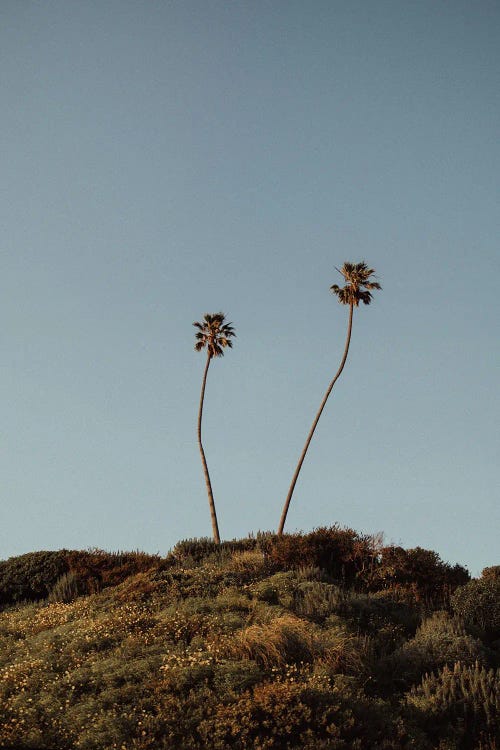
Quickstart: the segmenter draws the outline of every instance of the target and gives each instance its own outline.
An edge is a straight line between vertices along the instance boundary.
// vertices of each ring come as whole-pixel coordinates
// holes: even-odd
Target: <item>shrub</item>
[[[248,613],[252,606],[250,598],[237,587],[230,587],[222,590],[212,602],[212,607],[214,611],[223,611]]]
[[[200,738],[199,726],[207,719],[213,716],[219,703],[216,695],[212,689],[206,685],[202,685],[195,690],[190,691],[187,695],[164,691],[161,686],[154,694],[154,715],[151,728],[145,726],[146,737],[143,744],[124,745],[128,748],[142,750],[205,750],[213,747],[211,742],[206,743]]]
[[[190,646],[183,650],[177,650],[167,651],[164,658],[164,663],[161,668],[163,683],[166,689],[172,692],[186,694],[201,685],[206,685],[212,682],[215,665],[215,659],[212,653],[203,649],[202,647]]]
[[[437,553],[418,547],[414,549],[406,550],[401,547],[388,546],[381,549],[378,563],[369,573],[366,579],[370,590],[374,591],[383,589],[387,589],[411,593],[416,602],[424,602],[435,606],[442,606],[448,602],[450,594],[459,586],[464,584],[471,579],[466,569],[459,565],[452,566],[442,561]]]
[[[488,574],[479,579],[473,580],[456,590],[451,599],[451,606],[456,615],[460,616],[469,627],[476,628],[486,635],[488,639],[494,640],[500,638],[500,578],[493,574]]]
[[[149,571],[132,575],[127,578],[121,583],[112,588],[107,588],[106,595],[106,600],[111,601],[115,601],[121,604],[127,602],[134,603],[156,599],[157,591],[159,587],[157,582],[153,579],[155,575]]]
[[[228,561],[225,565],[225,569],[229,572],[234,572],[238,574],[240,579],[247,577],[248,581],[258,576],[268,574],[268,567],[265,560],[264,555],[259,549],[248,549],[250,550],[238,551],[233,553]]]
[[[294,597],[298,587],[296,574],[292,571],[276,573],[252,585],[250,588],[251,593],[260,601],[264,601],[273,604],[280,604],[287,608],[291,608],[294,601]]]
[[[404,730],[392,723],[380,705],[367,699],[360,690],[340,681],[332,687],[328,682],[316,679],[314,675],[301,677],[293,669],[289,674],[274,682],[257,685],[252,691],[245,692],[236,700],[226,705],[219,705],[213,714],[200,723],[199,730],[204,746],[216,750],[336,750],[402,750],[415,744],[409,742]]]
[[[139,552],[125,552],[109,553],[101,550],[79,551],[59,550],[61,551],[43,551],[30,553],[0,562],[0,605],[8,605],[24,601],[38,601],[50,596],[52,601],[70,601],[77,595],[94,593],[106,587],[117,585],[131,575],[160,566],[160,557]]]
[[[204,563],[194,568],[175,568],[165,571],[159,571],[154,575],[154,579],[158,584],[158,592],[168,597],[171,601],[177,599],[204,598],[216,597],[225,587],[227,579],[225,572],[219,567],[209,563]]]
[[[295,599],[294,610],[298,615],[319,623],[323,622],[327,617],[333,613],[338,612],[345,597],[345,593],[337,586],[316,581],[308,581],[300,583],[295,594]]]
[[[377,660],[384,659],[402,645],[410,637],[414,635],[421,618],[419,611],[390,592],[379,592],[368,594],[352,592],[347,592],[339,601],[334,610],[333,618],[341,621],[348,630],[364,639],[363,659],[371,664],[365,664],[365,670],[371,671],[375,669]],[[371,682],[370,689],[375,683]]]
[[[51,589],[48,596],[48,603],[54,603],[58,602],[67,603],[72,601],[80,595],[86,593],[86,587],[81,584],[74,572],[71,571],[64,574],[59,578]]]
[[[393,686],[399,686],[403,690],[409,689],[411,685],[416,683],[427,673],[445,666],[452,666],[455,662],[460,661],[465,665],[471,665],[476,662],[482,665],[487,663],[485,649],[479,640],[467,634],[462,624],[444,612],[438,612],[423,621],[414,638],[406,642],[382,663],[382,682],[385,667],[386,677]]]
[[[394,630],[404,637],[414,635],[421,620],[420,612],[394,593],[388,592],[379,592],[366,594],[350,592],[340,599],[336,612],[349,622],[351,626],[357,629],[362,633],[374,636],[378,636],[382,631]]]
[[[101,550],[96,549],[85,551],[71,551],[67,553],[67,557],[69,570],[78,582],[79,587],[87,593],[94,593],[110,586],[116,586],[132,575],[159,567],[161,561],[158,555],[151,555],[140,552],[119,552],[111,553]]]
[[[258,543],[257,539],[253,537],[238,540],[224,541],[218,546],[212,538],[205,537],[203,538],[191,538],[178,542],[173,549],[171,554],[178,563],[187,564],[197,564],[204,561],[221,561],[230,557],[232,553],[250,551],[255,550]]]
[[[194,613],[188,614],[182,611],[177,611],[162,617],[161,624],[159,631],[164,638],[175,644],[181,643],[187,645],[191,644],[195,637],[204,635],[208,632],[211,623],[210,618],[201,613]]]
[[[500,565],[498,566],[493,566],[484,568],[482,572],[482,578],[489,580],[493,579],[498,580],[500,579]]]
[[[214,681],[214,689],[219,696],[229,695],[233,696],[251,688],[262,680],[264,675],[263,671],[255,661],[249,660],[242,661],[236,660],[224,660],[215,666]]]
[[[320,664],[325,673],[329,676],[340,674],[349,675],[358,677],[367,674],[371,653],[371,645],[368,639],[359,637],[352,634],[341,621],[335,622],[331,617],[326,623],[320,637],[321,660]]]
[[[11,558],[5,561],[0,561],[0,605],[7,605],[24,601],[36,601],[46,598],[52,588],[61,576],[68,572],[69,568],[66,550],[59,551],[44,551],[34,552]]]
[[[426,675],[419,686],[412,689],[407,698],[407,705],[417,713],[419,722],[423,723],[432,739],[447,737],[454,743],[452,747],[476,749],[479,745],[493,748],[500,739],[498,720],[500,713],[500,671],[491,669],[489,670],[479,664],[467,665],[458,662],[452,667],[446,665],[436,674]]]
[[[352,584],[365,568],[371,565],[373,558],[373,546],[370,537],[358,535],[355,531],[335,525],[331,527],[321,527],[308,534],[286,534],[262,539],[259,543],[269,562],[277,568],[286,570],[295,569],[305,566],[314,566],[326,572],[332,579],[345,585]]]

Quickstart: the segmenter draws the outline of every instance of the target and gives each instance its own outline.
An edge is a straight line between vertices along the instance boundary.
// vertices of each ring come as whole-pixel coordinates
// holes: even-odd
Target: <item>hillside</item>
[[[334,527],[278,538],[268,534],[223,544],[219,550],[208,539],[180,542],[165,559],[136,552],[111,554],[97,550],[37,552],[0,562],[0,747],[105,750],[227,750],[303,748],[313,750],[499,750],[500,734],[496,721],[500,700],[500,567],[486,569],[480,579],[471,580],[465,568],[444,563],[436,553],[418,548],[383,547],[349,529]]]

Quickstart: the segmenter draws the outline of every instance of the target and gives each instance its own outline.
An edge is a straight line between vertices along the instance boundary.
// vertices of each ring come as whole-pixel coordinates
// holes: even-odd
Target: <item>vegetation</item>
[[[39,552],[0,562],[0,748],[76,750],[293,750],[499,750],[500,652],[497,611],[491,604],[499,577],[489,572],[472,582],[465,568],[444,563],[434,551],[381,546],[375,539],[335,526],[300,535],[261,535],[219,544],[210,539],[181,541],[165,559],[136,552],[110,554],[98,550]]]
[[[375,271],[369,268],[364,261],[356,264],[345,262],[339,271],[347,283],[342,288],[335,284],[331,287],[331,291],[336,295],[340,303],[349,306],[349,312],[347,333],[343,356],[339,367],[325,394],[308,435],[294,474],[282,512],[278,529],[278,535],[282,535],[288,511],[298,477],[309,446],[326,403],[335,384],[342,372],[347,359],[351,337],[354,306],[358,308],[360,301],[366,305],[370,304],[372,297],[371,290],[381,289],[380,283],[369,280]]]
[[[231,338],[235,336],[234,330],[231,323],[225,323],[225,315],[220,312],[205,315],[202,323],[196,322],[192,324],[197,328],[195,350],[200,351],[206,347],[207,353],[207,358],[203,376],[198,416],[197,433],[199,447],[207,490],[212,526],[213,537],[216,544],[220,544],[220,536],[211,482],[202,441],[201,431],[202,427],[202,417],[206,384],[209,366],[213,357],[223,357],[225,347],[233,348]]]

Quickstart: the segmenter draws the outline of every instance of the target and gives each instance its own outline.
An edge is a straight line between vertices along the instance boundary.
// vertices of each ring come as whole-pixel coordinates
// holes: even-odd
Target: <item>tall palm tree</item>
[[[225,347],[233,348],[231,339],[235,334],[231,323],[225,323],[225,315],[221,312],[212,314],[205,314],[202,323],[194,321],[193,325],[197,328],[195,350],[200,351],[206,347],[207,353],[207,358],[203,377],[198,416],[197,433],[199,446],[203,467],[208,496],[214,541],[219,545],[220,539],[218,524],[211,482],[201,436],[202,417],[207,376],[210,363],[213,357],[223,357]]]
[[[278,530],[278,535],[282,535],[289,507],[297,480],[305,457],[317,425],[328,398],[344,367],[347,357],[351,338],[353,314],[354,307],[358,307],[361,300],[366,305],[370,304],[372,298],[371,289],[382,289],[378,282],[370,281],[370,277],[376,271],[367,267],[365,261],[356,264],[345,262],[341,269],[337,269],[342,275],[347,283],[343,288],[335,284],[330,289],[337,297],[340,303],[349,306],[348,329],[343,356],[339,368],[329,386],[322,401],[311,428],[294,474],[283,509]]]

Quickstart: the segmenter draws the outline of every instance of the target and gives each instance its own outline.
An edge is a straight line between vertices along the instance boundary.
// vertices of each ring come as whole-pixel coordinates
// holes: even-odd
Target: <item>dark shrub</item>
[[[364,569],[372,564],[373,554],[371,538],[367,536],[361,536],[351,529],[335,526],[329,527],[321,527],[307,534],[287,534],[261,539],[259,545],[269,562],[277,568],[287,570],[300,568],[304,566],[314,566],[326,572],[334,581],[348,585],[354,583]]]
[[[407,704],[414,713],[419,724],[425,728],[429,736],[435,741],[441,740],[439,747],[456,747],[464,750],[495,749],[500,739],[498,719],[500,708],[500,671],[492,669],[488,670],[478,664],[468,665],[457,663],[453,667],[445,666],[437,674],[426,675],[419,686],[412,689],[407,698]],[[447,737],[450,743],[443,745],[443,737]]]
[[[386,589],[407,592],[418,602],[424,602],[438,607],[448,603],[450,594],[458,587],[470,581],[470,575],[466,569],[459,565],[452,566],[442,561],[436,552],[419,548],[406,550],[401,547],[390,546],[383,548],[380,552],[378,565],[373,568],[368,579],[370,590],[382,590]]]
[[[489,639],[494,640],[500,638],[500,579],[494,575],[488,575],[480,579],[476,579],[457,589],[451,599],[451,605],[454,612],[463,619],[467,626],[478,629]]]
[[[23,601],[36,601],[46,598],[51,589],[62,575],[68,572],[69,568],[66,550],[60,551],[44,551],[34,552],[11,558],[5,561],[0,561],[0,605],[8,605]]]
[[[445,612],[437,612],[423,621],[414,638],[406,642],[379,665],[379,678],[381,684],[389,684],[392,689],[404,691],[419,682],[425,674],[440,669],[446,665],[452,667],[458,661],[465,665],[481,664],[486,666],[488,659],[486,649],[480,641],[467,633],[462,623],[453,618]]]
[[[388,592],[378,592],[369,594],[352,593],[343,598],[336,611],[341,616],[346,619],[351,626],[357,629],[363,634],[378,637],[383,633],[386,637],[389,632],[394,632],[395,637],[404,639],[414,635],[421,620],[419,611],[404,601],[398,600],[397,596]]]
[[[106,587],[120,584],[127,578],[132,575],[159,567],[161,563],[160,556],[138,552],[121,552],[111,553],[100,550],[91,550],[87,551],[73,551],[67,552],[68,567],[79,591],[83,593],[94,593]]]
[[[77,595],[93,593],[106,587],[119,584],[129,576],[160,566],[160,557],[139,552],[110,553],[99,550],[83,551],[60,550],[34,552],[0,562],[0,605],[8,605],[23,601],[38,601],[46,598],[51,594],[52,600],[69,601]]]

